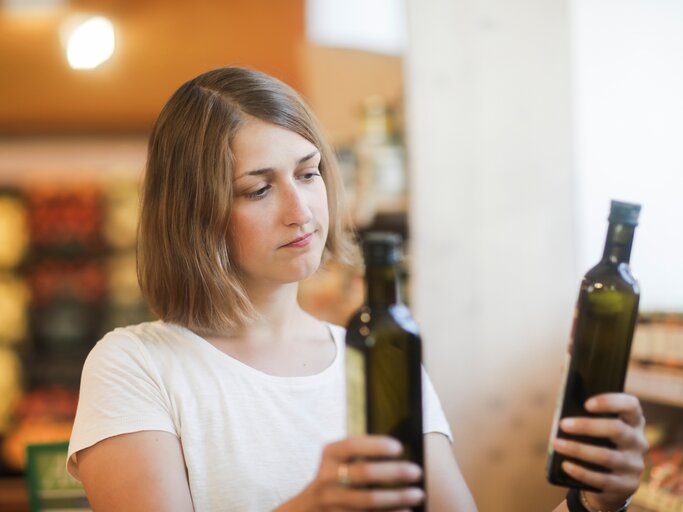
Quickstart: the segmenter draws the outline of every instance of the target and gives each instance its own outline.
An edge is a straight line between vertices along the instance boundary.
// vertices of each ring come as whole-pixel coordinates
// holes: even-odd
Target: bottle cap
[[[626,224],[636,226],[638,223],[638,219],[641,208],[640,204],[630,203],[613,200],[611,202],[610,214],[608,219],[610,223]]]
[[[362,243],[364,258],[366,265],[376,264],[382,265],[398,263],[401,259],[401,254],[402,238],[400,234],[391,232],[383,232],[377,231],[375,232],[369,232],[363,236]]]

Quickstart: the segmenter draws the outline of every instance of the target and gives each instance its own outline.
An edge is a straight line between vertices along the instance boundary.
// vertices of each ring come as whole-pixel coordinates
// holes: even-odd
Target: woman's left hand
[[[566,433],[606,438],[612,441],[614,448],[601,447],[559,438],[554,441],[554,448],[562,454],[607,468],[610,472],[593,471],[567,461],[562,464],[563,470],[572,477],[591,486],[601,489],[603,492],[585,492],[586,501],[596,510],[617,510],[637,490],[644,467],[644,456],[649,447],[644,434],[645,420],[639,400],[634,396],[623,393],[608,393],[593,397],[586,402],[585,407],[590,413],[609,413],[618,414],[616,418],[577,417],[563,419],[560,423],[560,428]]]

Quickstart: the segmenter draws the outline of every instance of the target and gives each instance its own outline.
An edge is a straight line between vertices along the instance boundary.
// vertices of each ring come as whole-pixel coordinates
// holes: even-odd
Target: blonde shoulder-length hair
[[[198,332],[229,332],[242,326],[255,317],[255,310],[243,286],[229,247],[228,225],[232,202],[233,154],[230,146],[236,133],[249,117],[266,121],[293,131],[312,143],[321,153],[320,171],[326,185],[330,215],[330,225],[324,257],[351,264],[354,260],[356,251],[344,202],[341,181],[334,153],[326,142],[314,116],[300,96],[286,84],[264,73],[238,67],[224,67],[207,72],[185,83],[173,94],[160,113],[150,136],[145,176],[142,187],[137,250],[137,273],[142,292],[155,314],[165,321],[176,323]]]

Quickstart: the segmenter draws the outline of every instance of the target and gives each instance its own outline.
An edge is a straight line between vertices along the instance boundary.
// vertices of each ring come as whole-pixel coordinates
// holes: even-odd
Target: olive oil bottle
[[[366,301],[347,324],[346,345],[347,402],[348,435],[380,434],[392,436],[403,444],[403,458],[418,464],[424,469],[422,417],[422,392],[421,339],[416,325],[407,307],[401,302],[399,277],[402,243],[400,235],[386,232],[371,232],[365,236],[362,243],[365,266]],[[422,506],[412,509],[418,511],[425,510]]]
[[[571,435],[563,432],[558,428],[561,418],[575,416],[596,416],[585,409],[584,404],[592,396],[603,393],[623,391],[633,335],[637,317],[640,291],[638,283],[631,273],[629,262],[634,234],[641,206],[612,200],[609,218],[609,224],[603,256],[600,262],[586,273],[581,284],[575,315],[569,361],[566,369],[567,373],[552,428],[546,469],[548,481],[556,485],[591,490],[595,489],[572,478],[562,470],[561,465],[564,460],[569,460],[594,470],[606,472],[605,468],[570,458],[556,452],[552,448],[553,438],[559,437],[611,448],[612,444],[608,439]]]

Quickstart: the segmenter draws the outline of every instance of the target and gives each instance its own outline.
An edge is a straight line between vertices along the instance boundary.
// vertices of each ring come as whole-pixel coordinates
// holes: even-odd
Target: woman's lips
[[[299,248],[304,247],[310,244],[312,237],[313,233],[309,233],[297,238],[291,242],[287,243],[282,247]]]

